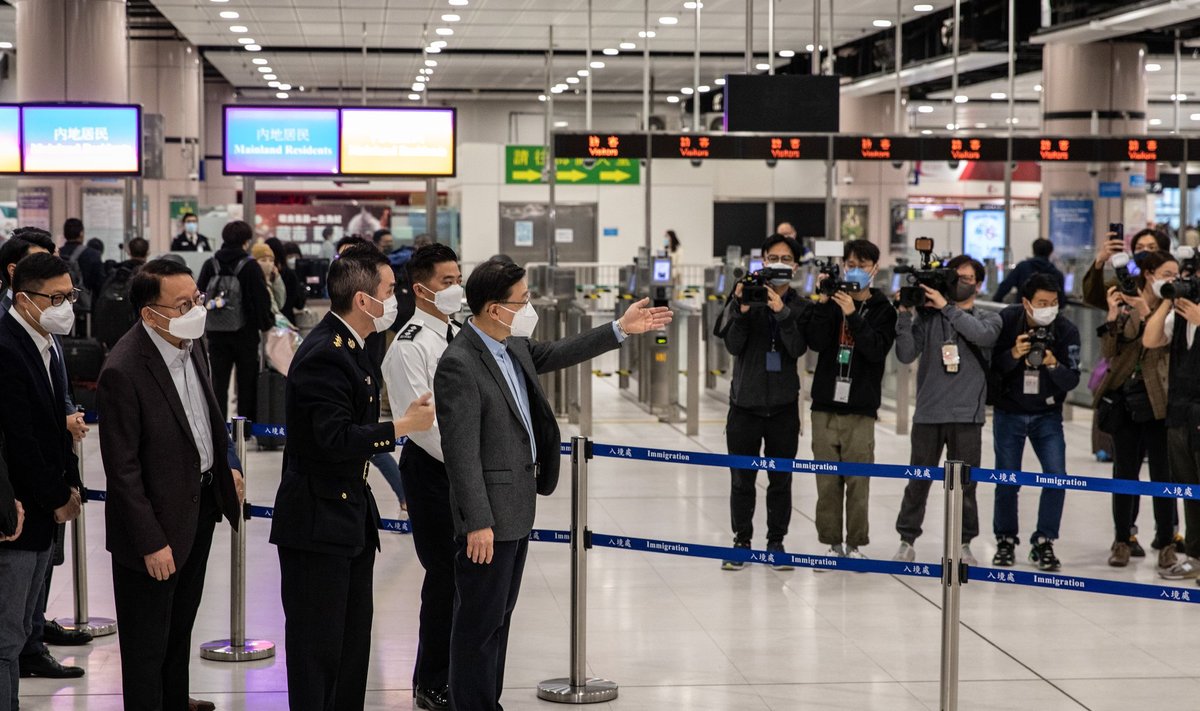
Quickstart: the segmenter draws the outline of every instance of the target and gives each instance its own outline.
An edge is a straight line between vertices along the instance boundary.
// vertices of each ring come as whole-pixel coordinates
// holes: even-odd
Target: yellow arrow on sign
[[[525,169],[527,170],[513,171],[511,179],[529,182],[538,182],[541,178],[541,172],[531,169]]]
[[[623,182],[631,177],[631,174],[618,169],[619,170],[605,171],[601,171],[599,175],[602,182]]]
[[[562,180],[570,182],[577,182],[586,178],[588,173],[574,169],[567,171],[558,171],[557,176],[558,180]]]

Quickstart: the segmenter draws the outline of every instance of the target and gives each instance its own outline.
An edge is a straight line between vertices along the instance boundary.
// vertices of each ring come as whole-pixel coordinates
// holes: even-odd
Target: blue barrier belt
[[[1200,603],[1200,590],[1196,589],[1109,580],[1018,570],[978,567],[971,567],[968,572],[969,579],[984,582],[1070,590],[1098,594],[1193,603]]]
[[[1068,489],[1132,495],[1141,495],[1168,498],[1200,500],[1200,487],[1185,486],[1165,483],[1076,476],[1061,474],[1045,474],[993,469],[973,468],[971,472],[971,479],[976,482],[1003,485],[1015,485],[1045,488]]]

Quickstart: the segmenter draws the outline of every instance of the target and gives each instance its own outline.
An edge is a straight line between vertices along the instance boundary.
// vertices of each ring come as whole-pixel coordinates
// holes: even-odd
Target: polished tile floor
[[[939,707],[940,589],[934,580],[802,570],[780,573],[758,565],[736,573],[723,572],[716,561],[597,548],[590,557],[589,671],[622,685],[612,709],[836,709],[914,711]],[[1196,633],[1200,612],[1190,605],[972,582],[962,592],[960,709],[1196,710],[1200,696],[1200,640]],[[601,532],[728,546],[728,474],[720,469],[597,459],[592,467],[591,528]],[[552,708],[534,694],[538,681],[567,674],[570,605],[568,546],[534,542],[514,623],[504,699],[507,711]],[[192,695],[214,700],[219,709],[273,711],[287,708],[277,560],[262,519],[249,524],[248,634],[279,643],[281,652],[272,660],[234,665],[194,659]],[[368,701],[369,709],[409,708],[421,571],[408,536],[387,534],[376,567],[376,612]],[[700,437],[684,437],[682,426],[656,423],[604,379],[595,382],[596,441],[724,452],[722,404],[705,399]],[[87,668],[79,681],[24,680],[22,709],[109,711],[122,708],[116,637],[107,637],[81,649],[55,648],[61,659]],[[1059,548],[1065,573],[1157,584],[1152,558],[1115,570],[1105,564],[1111,537],[1111,501],[1107,495],[1069,492]],[[219,530],[193,643],[228,637],[229,535]],[[102,504],[89,505],[88,555],[92,614],[112,615],[110,560],[104,549]],[[898,542],[893,527],[903,481],[873,480],[871,557],[890,558]],[[816,489],[809,477],[797,475],[789,550],[819,552],[812,521]],[[1085,410],[1067,427],[1070,473],[1107,477],[1108,467],[1093,461]],[[250,459],[250,492],[253,503],[271,504],[279,475],[279,453],[254,453]],[[894,416],[885,411],[875,431],[880,462],[906,463],[909,440],[895,435]],[[924,536],[917,544],[918,560],[933,562],[940,556],[941,490],[934,486]],[[571,493],[565,479],[557,494],[540,504],[539,527],[567,528]],[[57,574],[49,605],[52,616],[72,613],[69,566]],[[86,480],[96,488],[104,485],[94,436],[86,451]],[[1036,490],[1022,493],[1022,527],[1027,536],[1036,512]],[[396,511],[396,499],[375,474],[372,482],[386,516]],[[981,525],[990,530],[992,490],[980,485]],[[981,560],[990,560],[995,546],[987,533],[974,546]],[[1142,530],[1152,530],[1149,502],[1142,502]],[[761,491],[755,526],[766,530]],[[800,457],[811,455],[807,433],[801,440]],[[985,432],[985,465],[990,463],[990,436]],[[1037,467],[1027,451],[1025,467]]]

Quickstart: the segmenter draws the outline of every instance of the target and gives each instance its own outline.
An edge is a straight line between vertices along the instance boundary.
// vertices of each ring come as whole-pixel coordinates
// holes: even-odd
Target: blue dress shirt
[[[475,326],[472,319],[470,324],[486,346],[498,365],[518,406],[522,422],[528,433],[531,446],[532,463],[537,461],[537,448],[532,426],[528,393],[523,370],[518,362],[508,353],[506,345],[492,338]]]

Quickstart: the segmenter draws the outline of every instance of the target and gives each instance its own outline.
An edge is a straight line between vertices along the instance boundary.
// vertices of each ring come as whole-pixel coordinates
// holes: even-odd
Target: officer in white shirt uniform
[[[454,560],[456,550],[454,526],[451,512],[449,484],[444,464],[440,430],[436,422],[431,430],[411,434],[401,454],[400,467],[416,553],[426,572],[422,589],[419,638],[413,681],[417,707],[434,711],[448,709],[449,646],[455,593]],[[417,311],[400,331],[386,355],[382,369],[392,405],[399,406],[432,390],[438,361],[460,327],[450,317],[462,309],[463,289],[457,254],[446,245],[434,244],[417,249],[407,264]]]

